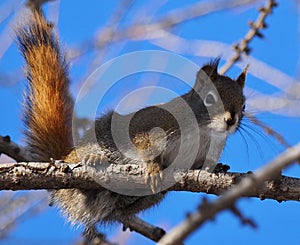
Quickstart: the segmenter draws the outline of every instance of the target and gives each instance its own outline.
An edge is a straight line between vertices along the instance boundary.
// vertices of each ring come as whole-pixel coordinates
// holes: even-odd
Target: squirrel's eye
[[[216,95],[213,91],[209,91],[204,100],[204,105],[206,106],[210,106],[216,103],[218,99]]]

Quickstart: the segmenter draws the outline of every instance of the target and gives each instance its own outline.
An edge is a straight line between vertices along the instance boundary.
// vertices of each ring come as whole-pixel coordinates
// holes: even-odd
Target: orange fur
[[[72,147],[72,129],[71,125],[73,105],[73,101],[69,92],[69,84],[67,64],[60,52],[57,38],[53,35],[51,26],[39,12],[33,12],[25,22],[18,27],[16,31],[20,49],[26,61],[26,72],[28,83],[28,90],[26,94],[25,117],[24,121],[27,128],[26,132],[28,145],[38,154],[37,160],[47,161],[51,158],[56,159],[61,159],[69,153]]]

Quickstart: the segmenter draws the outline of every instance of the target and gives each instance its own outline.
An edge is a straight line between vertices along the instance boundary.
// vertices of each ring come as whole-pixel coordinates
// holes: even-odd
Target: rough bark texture
[[[96,177],[106,185],[110,185],[110,180],[118,180],[118,182],[114,181],[114,185],[125,183],[130,187],[135,188],[136,185],[140,186],[147,185],[145,178],[147,170],[137,165],[110,165],[100,171],[96,172],[92,169],[79,164],[59,163],[61,162],[51,163],[22,162],[20,163],[5,163],[0,165],[0,190],[19,190],[42,189],[81,188],[79,189],[96,189],[103,188],[100,184],[96,182],[92,176]],[[233,186],[239,183],[243,177],[251,175],[244,173],[211,173],[201,170],[191,170],[187,171],[178,169],[175,169],[172,176],[164,175],[164,181],[172,183],[174,178],[178,180],[176,184],[167,189],[170,191],[181,191],[202,192],[219,195]],[[282,176],[274,180],[267,181],[258,188],[254,188],[248,196],[271,199],[282,201],[291,200],[300,201],[300,179],[286,176]]]

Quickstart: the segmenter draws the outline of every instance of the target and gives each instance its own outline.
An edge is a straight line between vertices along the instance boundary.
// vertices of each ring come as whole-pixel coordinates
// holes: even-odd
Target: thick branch
[[[91,177],[93,173],[93,169],[78,164],[56,163],[6,163],[0,165],[0,190],[15,190],[46,189],[77,188],[84,189],[101,189],[102,187]],[[171,184],[174,178],[180,180],[174,185],[170,185],[169,191],[181,191],[202,192],[219,195],[226,190],[239,183],[245,176],[249,176],[249,174],[238,173],[216,174],[198,170],[192,170],[188,171],[176,169],[173,176],[164,176],[166,182]],[[291,200],[300,201],[300,179],[283,176],[275,181],[271,180],[267,181],[259,187],[252,189],[246,196],[272,199],[280,201],[287,200]],[[108,179],[118,180],[120,184],[125,183],[134,187],[135,185],[146,186],[145,177],[148,170],[136,165],[128,165],[110,165],[103,171],[97,172],[97,179],[110,180]]]

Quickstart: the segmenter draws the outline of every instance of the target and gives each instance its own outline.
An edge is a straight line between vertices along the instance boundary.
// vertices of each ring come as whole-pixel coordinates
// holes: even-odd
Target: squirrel
[[[65,56],[60,48],[58,39],[52,30],[52,25],[47,22],[40,11],[32,11],[27,17],[25,21],[16,28],[18,46],[25,60],[25,71],[28,83],[28,87],[25,97],[24,120],[26,128],[26,141],[32,152],[36,161],[48,161],[52,159],[61,159],[67,162],[81,162],[81,164],[98,164],[107,163],[122,164],[133,163],[148,166],[150,173],[158,173],[169,167],[175,159],[183,142],[183,161],[187,160],[190,155],[194,155],[189,169],[199,169],[203,167],[210,143],[209,137],[217,137],[224,134],[224,140],[238,128],[245,109],[245,98],[243,91],[247,68],[235,79],[219,74],[218,69],[219,59],[214,60],[202,66],[197,74],[194,87],[188,92],[160,106],[151,106],[127,115],[121,115],[112,111],[95,120],[94,127],[84,134],[80,144],[75,146],[72,139],[72,118],[74,103],[69,91],[68,65]],[[164,198],[166,192],[162,191],[151,195],[139,196],[126,195],[107,190],[60,189],[51,191],[52,199],[71,223],[84,225],[85,229],[84,235],[90,240],[95,236],[94,227],[98,224],[104,224],[114,222],[121,222],[125,224],[136,214],[157,204]],[[114,120],[118,122],[130,120],[129,129],[129,137],[136,150],[131,151],[125,147],[121,151],[114,141],[112,133],[112,124]],[[214,146],[214,161],[217,161],[224,147],[224,141]],[[214,86],[215,90],[202,91],[206,78],[210,80]],[[189,107],[194,116],[194,125],[187,116],[185,106]],[[223,106],[221,112],[214,109],[221,101]],[[89,142],[94,133],[98,142]],[[180,118],[174,117],[172,111]],[[198,129],[198,135],[193,135]],[[184,127],[180,124],[182,120]]]

